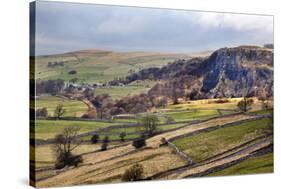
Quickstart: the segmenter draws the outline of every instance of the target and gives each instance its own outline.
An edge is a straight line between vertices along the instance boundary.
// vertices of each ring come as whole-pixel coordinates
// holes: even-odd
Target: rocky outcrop
[[[181,60],[157,70],[157,73],[153,74],[155,79],[160,79],[162,80],[161,84],[158,84],[149,91],[149,94],[172,96],[173,87],[179,89],[185,89],[184,95],[193,98],[206,98],[229,97],[240,97],[244,95],[255,96],[266,90],[269,96],[273,96],[273,53],[271,49],[252,46],[239,46],[241,47],[229,48],[223,48],[216,51],[207,58],[198,58],[187,61]],[[146,75],[149,75],[148,70],[146,71]]]
[[[225,95],[228,96],[235,96],[235,97],[244,95],[243,93],[247,92],[250,96],[257,94],[261,89],[265,88],[269,88],[272,96],[273,68],[273,55],[272,51],[263,48],[253,47],[239,47],[235,48],[224,48],[214,52],[209,58],[201,64],[198,71],[202,69],[204,77],[201,92],[208,94],[210,96],[220,96],[222,91],[217,89],[225,90]]]

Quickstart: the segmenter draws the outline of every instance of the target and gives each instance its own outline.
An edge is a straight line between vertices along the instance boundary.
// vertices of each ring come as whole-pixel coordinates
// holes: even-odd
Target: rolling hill
[[[36,57],[36,62],[35,66],[36,72],[36,80],[61,79],[67,82],[72,79],[77,78],[79,83],[103,83],[117,78],[124,77],[140,70],[151,67],[161,67],[169,63],[179,59],[190,59],[190,55],[186,54],[161,53],[155,52],[116,52],[91,49],[93,50],[84,50],[62,54]],[[69,72],[76,71],[73,75]]]

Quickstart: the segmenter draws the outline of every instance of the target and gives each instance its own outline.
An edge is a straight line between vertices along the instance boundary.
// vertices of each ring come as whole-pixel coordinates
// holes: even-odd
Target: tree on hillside
[[[145,116],[141,118],[141,122],[145,130],[145,134],[149,135],[147,136],[151,136],[153,135],[157,132],[158,128],[157,128],[159,121],[158,117],[156,115],[150,114],[146,114]]]
[[[240,101],[239,101],[237,105],[239,109],[243,112],[246,112],[250,110],[251,108],[251,106],[253,103],[254,102],[253,99],[245,97],[242,97],[244,98]]]
[[[77,148],[81,143],[77,136],[78,134],[79,128],[77,127],[66,127],[62,132],[62,133],[55,136],[53,147],[53,151],[54,151],[56,159],[55,167],[58,169],[64,168],[66,166],[76,166],[80,163],[82,162],[82,157],[78,155],[79,156],[75,155],[72,154],[73,150]]]
[[[64,113],[65,115],[66,109],[63,108],[65,107],[61,104],[58,104],[56,107],[55,111],[54,112],[54,116],[56,119],[60,119],[63,115]]]

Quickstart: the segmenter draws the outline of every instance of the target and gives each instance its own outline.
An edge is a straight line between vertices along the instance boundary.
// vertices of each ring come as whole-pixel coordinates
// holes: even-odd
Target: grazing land
[[[66,109],[66,113],[62,116],[71,117],[81,117],[87,110],[88,109],[86,105],[81,101],[76,100],[72,100],[65,98],[55,96],[45,95],[47,96],[43,96],[36,99],[36,108],[41,108],[46,107],[50,116],[54,116],[54,112],[56,107],[58,104],[62,104],[65,108]]]

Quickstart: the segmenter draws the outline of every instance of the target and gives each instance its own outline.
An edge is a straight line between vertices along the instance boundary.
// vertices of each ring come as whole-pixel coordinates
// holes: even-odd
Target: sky
[[[273,16],[240,14],[192,11],[149,8],[128,7],[88,4],[36,1],[36,14],[35,28],[36,26],[35,44],[36,48],[35,55],[41,55],[56,54],[85,49],[99,49],[116,51],[120,52],[131,51],[147,51],[164,52],[187,53],[213,50],[224,47],[229,47],[243,45],[260,45],[273,43]]]

